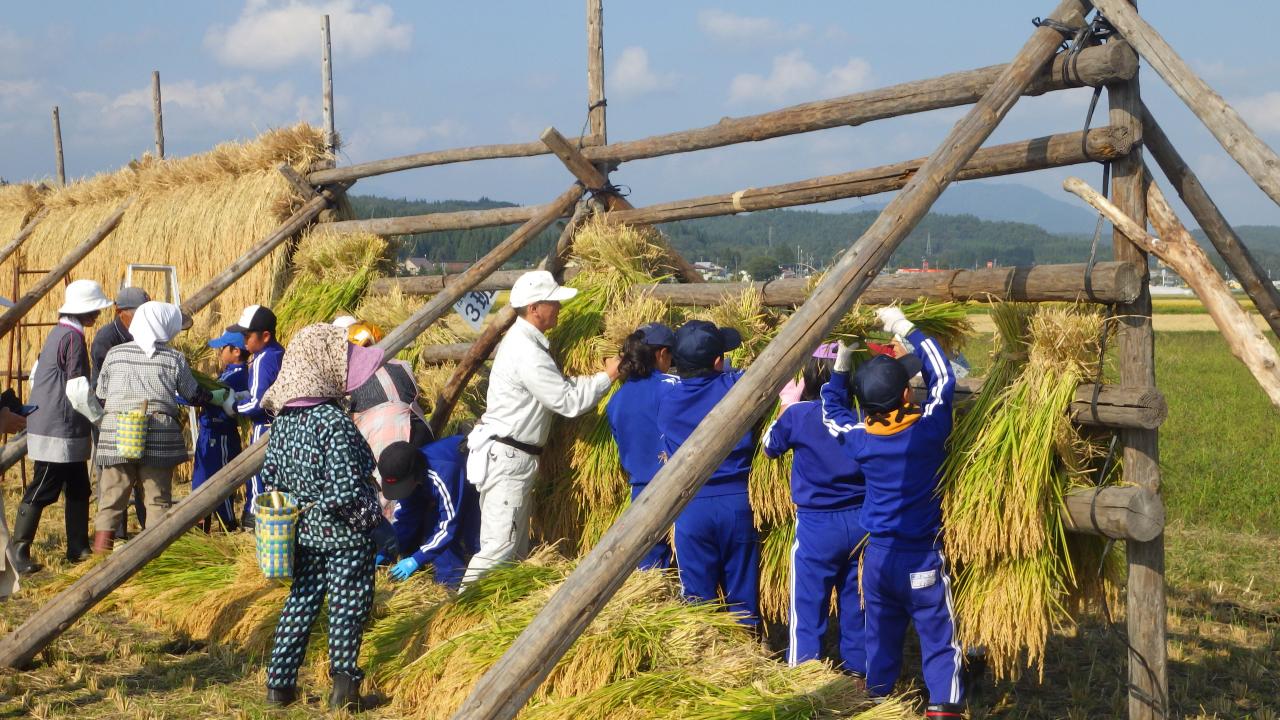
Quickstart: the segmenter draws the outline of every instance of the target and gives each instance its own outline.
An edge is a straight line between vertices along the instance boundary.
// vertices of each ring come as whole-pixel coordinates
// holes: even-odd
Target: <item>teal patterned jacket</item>
[[[312,506],[301,515],[297,537],[298,544],[321,549],[335,549],[357,547],[370,542],[368,534],[353,531],[333,510],[359,500],[362,484],[369,484],[376,465],[369,446],[347,413],[331,401],[313,407],[287,409],[276,417],[272,425],[261,477],[267,487],[293,494],[301,507]]]

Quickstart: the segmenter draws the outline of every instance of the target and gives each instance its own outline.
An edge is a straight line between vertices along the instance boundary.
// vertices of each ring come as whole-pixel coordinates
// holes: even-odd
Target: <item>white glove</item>
[[[859,342],[855,341],[850,344],[840,341],[834,366],[834,372],[843,373],[847,373],[852,370],[854,353],[860,346]]]
[[[877,318],[882,324],[884,330],[898,337],[906,337],[915,327],[897,306],[881,307],[875,311]]]
[[[98,425],[102,420],[104,412],[98,400],[90,391],[88,378],[82,376],[68,380],[64,392],[73,409],[91,421],[94,425]]]
[[[242,402],[250,398],[252,394],[247,390],[242,391],[238,391],[233,394],[237,402]]]
[[[227,398],[226,396],[220,406],[224,413],[229,417],[235,417],[237,414],[237,398],[236,394],[228,393]]]

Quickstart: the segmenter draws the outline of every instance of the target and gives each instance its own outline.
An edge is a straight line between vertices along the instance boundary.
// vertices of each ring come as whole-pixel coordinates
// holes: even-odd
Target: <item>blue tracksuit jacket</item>
[[[427,481],[420,484],[410,496],[397,502],[392,525],[402,554],[411,553],[421,566],[431,562],[436,582],[454,587],[459,584],[467,563],[479,546],[479,501],[475,487],[466,481],[466,454],[460,448],[466,436],[454,435],[431,443],[420,449],[428,464]]]
[[[628,475],[633,502],[660,468],[665,451],[663,441],[658,429],[657,414],[663,395],[680,382],[676,376],[654,371],[649,377],[629,380],[618,388],[608,402],[605,413],[619,451],[621,465]],[[655,544],[638,563],[637,569],[670,568],[672,560],[672,549],[665,540]]]
[[[903,643],[908,622],[913,622],[920,640],[923,672],[930,704],[963,702],[962,651],[956,639],[950,581],[941,547],[941,500],[937,493],[940,469],[946,453],[945,445],[952,428],[952,407],[955,377],[939,343],[915,329],[908,336],[922,362],[927,394],[923,407],[911,407],[880,417],[858,417],[848,407],[848,373],[835,373],[822,390],[824,420],[831,434],[843,440],[845,451],[860,464],[866,480],[867,491],[861,519],[871,538],[862,560],[863,588],[866,616],[867,688],[872,695],[882,696],[891,693],[901,671]]]
[[[201,409],[198,421],[198,432],[192,472],[192,489],[198,488],[240,452],[241,443],[237,421],[227,416],[221,409],[213,406],[207,406]],[[248,375],[245,364],[231,363],[223,370],[218,379],[234,392],[245,391],[248,386]],[[231,527],[234,522],[231,501],[229,497],[219,504],[216,511],[226,527]]]
[[[865,621],[858,584],[858,558],[856,551],[866,535],[858,519],[866,490],[859,464],[845,455],[840,439],[832,436],[824,426],[821,402],[803,400],[786,408],[767,430],[762,442],[765,455],[776,458],[792,450],[791,496],[797,507],[796,532],[791,554],[788,664],[793,666],[819,657],[827,627],[831,592],[836,590],[839,612],[840,657],[846,670],[863,674],[866,670],[864,631]]]
[[[728,609],[740,613],[743,624],[758,625],[759,540],[748,497],[748,481],[754,446],[752,434],[747,432],[740,440],[677,519],[674,528],[674,546],[683,592],[690,599],[714,602],[722,589]],[[673,455],[701,421],[743,374],[739,371],[729,371],[696,378],[683,378],[663,396],[658,409],[658,425],[668,457]]]
[[[253,355],[249,364],[247,386],[249,397],[237,404],[237,412],[253,422],[249,442],[254,444],[271,425],[272,415],[260,404],[267,391],[275,381],[279,373],[285,348],[274,339],[259,352]],[[246,482],[245,514],[251,516],[255,497],[264,491],[260,474],[256,474]]]

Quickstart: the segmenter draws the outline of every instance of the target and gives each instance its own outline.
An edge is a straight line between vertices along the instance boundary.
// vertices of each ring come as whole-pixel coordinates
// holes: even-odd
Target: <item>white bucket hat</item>
[[[84,279],[72,282],[65,289],[63,305],[58,310],[59,314],[80,315],[102,310],[113,306],[113,301],[106,296],[98,282],[91,280]]]
[[[538,302],[562,302],[571,299],[578,293],[577,289],[562,286],[557,283],[550,272],[543,270],[534,270],[521,275],[514,284],[510,294],[510,306],[515,307],[523,307]]]

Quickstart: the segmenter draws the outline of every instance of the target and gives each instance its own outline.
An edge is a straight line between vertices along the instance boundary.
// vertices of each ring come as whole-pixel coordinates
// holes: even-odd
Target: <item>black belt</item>
[[[535,445],[525,443],[514,439],[510,437],[495,437],[494,441],[514,448],[533,456],[538,456],[543,452],[543,448]]]

